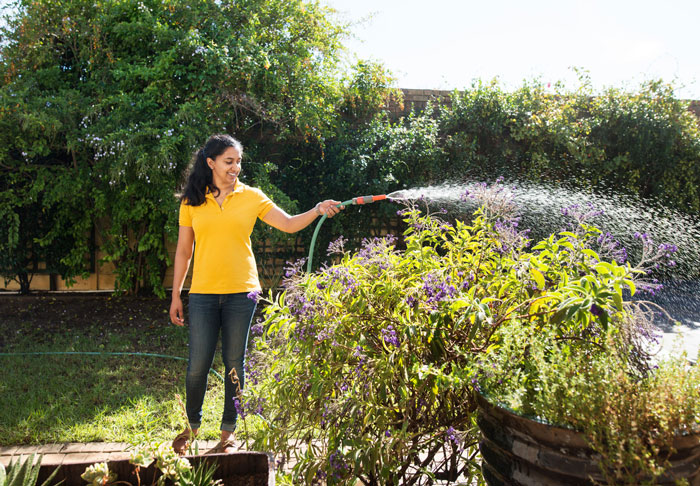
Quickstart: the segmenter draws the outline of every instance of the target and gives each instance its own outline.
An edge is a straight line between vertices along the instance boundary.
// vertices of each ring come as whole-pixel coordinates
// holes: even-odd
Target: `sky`
[[[570,90],[580,86],[578,71],[586,73],[596,91],[611,87],[635,90],[646,80],[662,79],[675,87],[675,95],[680,98],[700,100],[700,0],[508,0],[318,0],[337,10],[337,19],[351,24],[352,37],[346,40],[349,62],[358,59],[372,59],[385,65],[397,79],[397,86],[402,88],[454,90],[467,88],[477,79],[487,82],[497,78],[505,89],[515,89],[526,81],[539,80],[546,84],[561,82]],[[0,0],[0,6],[7,5],[10,0]]]
[[[611,87],[635,90],[643,81],[660,79],[673,84],[677,98],[700,100],[700,1],[696,0],[498,0],[474,1],[470,0],[319,0],[337,11],[337,19],[351,23],[353,37],[345,42],[351,58],[373,59],[383,64],[397,77],[397,87],[448,90],[469,88],[474,80],[492,81],[496,77],[505,89],[515,89],[527,81],[538,79],[546,85],[561,82],[570,90],[580,86],[578,70],[588,75],[595,90]]]

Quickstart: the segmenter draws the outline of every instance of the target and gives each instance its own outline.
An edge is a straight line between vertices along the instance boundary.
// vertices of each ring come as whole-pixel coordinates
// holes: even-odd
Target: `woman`
[[[180,454],[184,454],[190,441],[196,435],[201,424],[203,403],[209,370],[212,364],[220,330],[222,342],[222,353],[227,375],[235,368],[241,388],[244,384],[244,363],[249,329],[257,302],[246,295],[260,289],[256,265],[251,247],[250,236],[257,218],[284,232],[294,233],[308,226],[320,215],[334,216],[339,210],[337,201],[327,199],[308,211],[292,217],[278,207],[259,189],[247,186],[239,181],[243,148],[240,142],[228,135],[213,135],[197,153],[181,201],[179,220],[179,233],[174,265],[174,275],[170,316],[172,323],[181,327],[185,323],[182,303],[180,295],[193,253],[195,243],[193,275],[189,296],[189,360],[186,378],[186,409],[189,425],[173,442],[173,448]],[[211,452],[232,452],[231,438],[237,417],[234,400],[238,385],[227,379],[225,386],[225,400],[221,428],[221,441]]]

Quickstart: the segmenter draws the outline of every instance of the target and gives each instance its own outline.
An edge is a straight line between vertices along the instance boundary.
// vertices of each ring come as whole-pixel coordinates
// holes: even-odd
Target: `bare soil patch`
[[[60,332],[68,332],[100,326],[106,329],[118,329],[127,327],[136,330],[152,329],[156,326],[165,326],[169,324],[169,312],[170,300],[155,297],[117,296],[112,294],[92,293],[35,293],[28,295],[19,295],[0,292],[0,350],[8,345],[7,336],[14,334],[2,331],[30,329],[34,332],[50,334]],[[187,296],[183,294],[183,303],[187,305]]]

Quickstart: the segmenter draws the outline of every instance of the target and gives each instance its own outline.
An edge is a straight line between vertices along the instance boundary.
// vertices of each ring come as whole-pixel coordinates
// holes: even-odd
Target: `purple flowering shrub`
[[[526,236],[512,222],[517,216],[504,204],[509,212],[480,208],[469,225],[460,221],[450,224],[410,206],[401,212],[409,226],[405,236],[406,250],[397,251],[394,237],[368,239],[356,253],[341,252],[340,261],[311,274],[301,272],[302,264],[290,265],[282,294],[269,296],[261,338],[256,341],[252,357],[259,371],[257,378],[243,393],[242,403],[252,403],[263,424],[254,437],[254,447],[287,456],[295,454],[294,483],[354,484],[358,480],[367,485],[428,484],[436,478],[480,481],[475,393],[483,386],[506,382],[502,349],[512,350],[512,329],[521,329],[529,336],[556,336],[555,342],[567,342],[593,353],[604,348],[609,335],[622,335],[630,350],[641,353],[628,331],[632,306],[623,300],[623,289],[632,289],[638,268],[603,260],[590,248],[601,232],[581,222],[577,231],[555,234],[529,248]],[[525,364],[519,371],[521,377],[535,378]]]

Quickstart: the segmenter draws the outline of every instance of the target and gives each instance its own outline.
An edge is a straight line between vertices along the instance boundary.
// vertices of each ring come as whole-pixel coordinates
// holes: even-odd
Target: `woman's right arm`
[[[194,236],[194,231],[192,227],[184,226],[179,226],[179,232],[174,264],[174,272],[170,313],[171,322],[176,325],[180,326],[184,326],[184,313],[182,301],[180,296],[189,267],[193,252]]]

